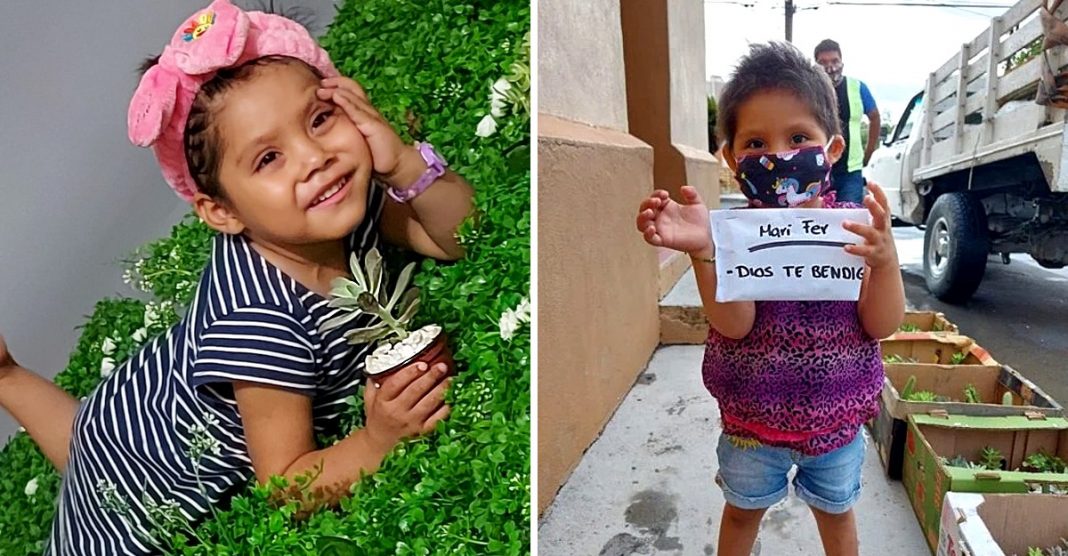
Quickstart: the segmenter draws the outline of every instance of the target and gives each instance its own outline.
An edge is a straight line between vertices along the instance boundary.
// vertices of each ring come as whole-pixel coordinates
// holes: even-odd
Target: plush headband
[[[128,132],[130,140],[138,146],[153,148],[166,181],[184,201],[191,201],[197,190],[185,157],[183,135],[192,104],[202,85],[214,77],[218,70],[237,66],[258,58],[279,55],[302,60],[328,77],[339,75],[328,55],[301,25],[285,17],[257,12],[245,12],[227,0],[216,0],[178,29],[155,65],[144,74],[132,98],[128,113]]]

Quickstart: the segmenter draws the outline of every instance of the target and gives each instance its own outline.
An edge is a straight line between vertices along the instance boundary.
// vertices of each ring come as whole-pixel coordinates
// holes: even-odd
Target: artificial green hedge
[[[213,517],[164,541],[178,554],[520,554],[530,552],[530,328],[522,324],[509,339],[502,337],[501,316],[529,298],[530,226],[529,2],[464,0],[348,0],[321,41],[343,73],[360,80],[377,107],[407,140],[429,140],[476,189],[476,215],[462,226],[460,236],[468,252],[464,260],[448,265],[425,260],[415,282],[424,289],[420,321],[441,323],[450,334],[460,372],[451,391],[452,416],[433,434],[404,443],[390,454],[379,471],[358,484],[340,506],[297,520],[295,503],[280,508],[269,502],[269,489],[252,485]],[[152,295],[152,302],[111,298],[99,302],[85,324],[68,366],[54,381],[78,397],[88,395],[100,380],[102,365],[129,357],[149,338],[177,322],[205,262],[212,232],[191,216],[175,227],[171,236],[145,246],[129,263],[128,279]],[[40,554],[50,525],[60,480],[54,469],[25,433],[17,433],[0,452],[0,555]],[[475,129],[491,111],[490,86],[503,77],[510,87],[496,111],[497,130],[487,137],[476,136]],[[362,423],[361,406],[355,398],[343,422],[349,427]],[[116,345],[104,354],[106,337]]]

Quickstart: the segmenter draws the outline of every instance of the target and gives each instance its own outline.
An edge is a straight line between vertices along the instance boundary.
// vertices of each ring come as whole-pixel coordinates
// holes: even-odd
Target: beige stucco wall
[[[621,18],[623,30],[629,129],[632,134],[654,147],[655,159],[654,175],[656,187],[667,190],[677,200],[682,185],[695,186],[710,209],[718,207],[718,163],[707,150],[707,107],[705,99],[703,3],[699,0],[644,0],[622,5]]]
[[[627,113],[619,0],[538,0],[538,87],[539,112],[607,128],[627,130]]]
[[[667,0],[668,46],[671,104],[670,123],[672,143],[690,146],[706,151],[708,146],[707,127],[707,110],[705,70],[704,6],[701,0]]]
[[[643,369],[659,341],[657,256],[633,227],[637,206],[652,190],[652,148],[628,134],[615,130],[595,128],[541,114],[538,132],[538,417],[538,512],[544,511]]]

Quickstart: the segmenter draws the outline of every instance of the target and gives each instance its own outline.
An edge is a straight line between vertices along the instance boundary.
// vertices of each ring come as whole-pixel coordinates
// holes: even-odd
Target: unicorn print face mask
[[[737,172],[735,176],[740,185],[742,192],[754,206],[768,208],[795,208],[825,193],[830,187],[830,173],[832,165],[827,157],[827,146],[814,146],[785,152],[748,155],[737,159]]]

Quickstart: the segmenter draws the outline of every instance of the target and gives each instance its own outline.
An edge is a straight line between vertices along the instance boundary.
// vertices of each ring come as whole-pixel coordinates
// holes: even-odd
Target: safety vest
[[[859,80],[849,77],[844,77],[845,82],[846,96],[845,102],[839,101],[839,108],[847,108],[847,114],[842,114],[841,121],[844,127],[843,131],[847,142],[846,163],[846,171],[851,172],[861,170],[863,166],[864,146],[862,142],[861,124],[864,113]],[[874,130],[877,134],[880,130]]]

